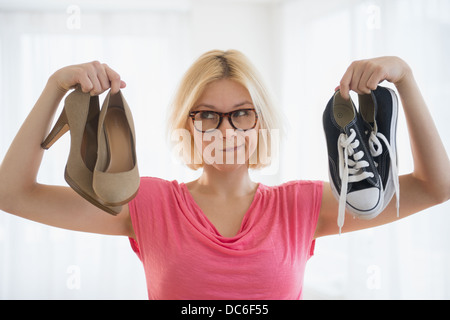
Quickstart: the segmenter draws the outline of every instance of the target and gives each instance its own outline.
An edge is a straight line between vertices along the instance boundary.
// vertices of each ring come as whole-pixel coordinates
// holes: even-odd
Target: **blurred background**
[[[17,131],[39,96],[49,76],[60,67],[96,60],[106,63],[119,72],[127,87],[123,91],[135,118],[138,158],[141,174],[185,182],[195,179],[201,173],[192,171],[175,160],[165,137],[166,111],[182,74],[199,55],[212,49],[238,49],[247,55],[259,69],[286,119],[286,137],[281,141],[279,159],[272,167],[251,173],[255,180],[270,185],[298,179],[328,180],[326,147],[321,121],[322,112],[349,64],[354,60],[386,55],[398,55],[410,64],[431,111],[446,148],[450,152],[449,102],[450,86],[450,0],[137,0],[77,0],[0,0],[0,160],[4,156]],[[314,255],[306,266],[304,299],[450,299],[450,203],[447,202],[395,223],[373,229],[318,239]],[[0,299],[147,299],[143,268],[124,237],[113,237],[68,231],[42,225],[0,212]],[[66,185],[63,174],[70,143],[68,134],[45,153],[38,179],[42,183]],[[413,167],[405,120],[401,110],[398,129],[399,173],[409,173]]]

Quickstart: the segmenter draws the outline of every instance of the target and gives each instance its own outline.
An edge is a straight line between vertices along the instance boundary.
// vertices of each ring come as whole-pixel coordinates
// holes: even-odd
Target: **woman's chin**
[[[239,169],[243,167],[248,168],[248,166],[245,162],[244,164],[235,163],[229,164],[231,163],[225,163],[219,164],[215,163],[211,165],[217,170],[221,172],[231,172]]]

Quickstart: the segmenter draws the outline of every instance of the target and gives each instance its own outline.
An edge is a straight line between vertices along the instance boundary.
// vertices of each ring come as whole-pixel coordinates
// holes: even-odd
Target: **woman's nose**
[[[235,134],[235,130],[230,121],[231,121],[229,117],[224,117],[218,129],[221,131],[224,138],[226,137],[228,131],[228,135],[232,134],[233,135]]]

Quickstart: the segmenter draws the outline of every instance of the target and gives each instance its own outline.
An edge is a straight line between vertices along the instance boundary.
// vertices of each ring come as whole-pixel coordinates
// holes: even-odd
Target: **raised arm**
[[[399,177],[400,183],[400,219],[433,206],[445,202],[450,198],[450,162],[444,146],[429,111],[417,85],[410,68],[404,61],[396,57],[382,57],[373,59],[353,62],[347,70],[342,79],[340,85],[341,95],[345,98],[349,98],[349,89],[361,94],[367,94],[376,89],[377,85],[384,80],[391,82],[396,86],[401,99],[407,123],[414,165],[413,172]],[[332,194],[330,185],[325,182],[322,205],[316,237],[338,233],[336,222],[338,204]],[[347,219],[341,232],[347,232],[381,225],[397,220],[397,213],[394,199],[381,214],[372,220],[366,221],[355,219]]]
[[[68,90],[79,84],[84,92],[88,92],[92,95],[98,95],[110,88],[114,93],[125,86],[119,75],[106,65],[97,62],[83,64],[66,67],[55,72],[49,79],[42,93],[14,139],[0,166],[0,209],[6,212],[41,223],[66,229],[105,234],[134,236],[128,212],[128,206],[123,206],[122,212],[116,217],[109,215],[89,203],[68,187],[44,185],[36,181],[38,172],[44,152],[40,145],[50,129],[57,107]]]

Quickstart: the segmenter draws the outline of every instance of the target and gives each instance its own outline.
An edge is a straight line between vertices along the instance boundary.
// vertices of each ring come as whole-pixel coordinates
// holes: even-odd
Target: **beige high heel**
[[[118,93],[114,94],[109,93],[105,99],[99,116],[98,129],[98,145],[97,160],[93,175],[93,188],[98,197],[102,199],[107,205],[112,206],[124,205],[133,199],[138,191],[140,180],[137,163],[135,147],[135,130],[132,115],[127,103],[120,90]]]
[[[97,159],[97,133],[99,113],[99,101],[98,96],[92,96],[88,93],[84,93],[78,88],[66,97],[63,111],[45,140],[42,142],[41,147],[48,150],[60,137],[70,130],[71,138],[71,145],[68,159],[66,164],[64,177],[71,188],[88,201],[104,211],[116,216],[121,210],[121,206],[109,206],[102,201],[95,193],[92,187],[93,172]]]

